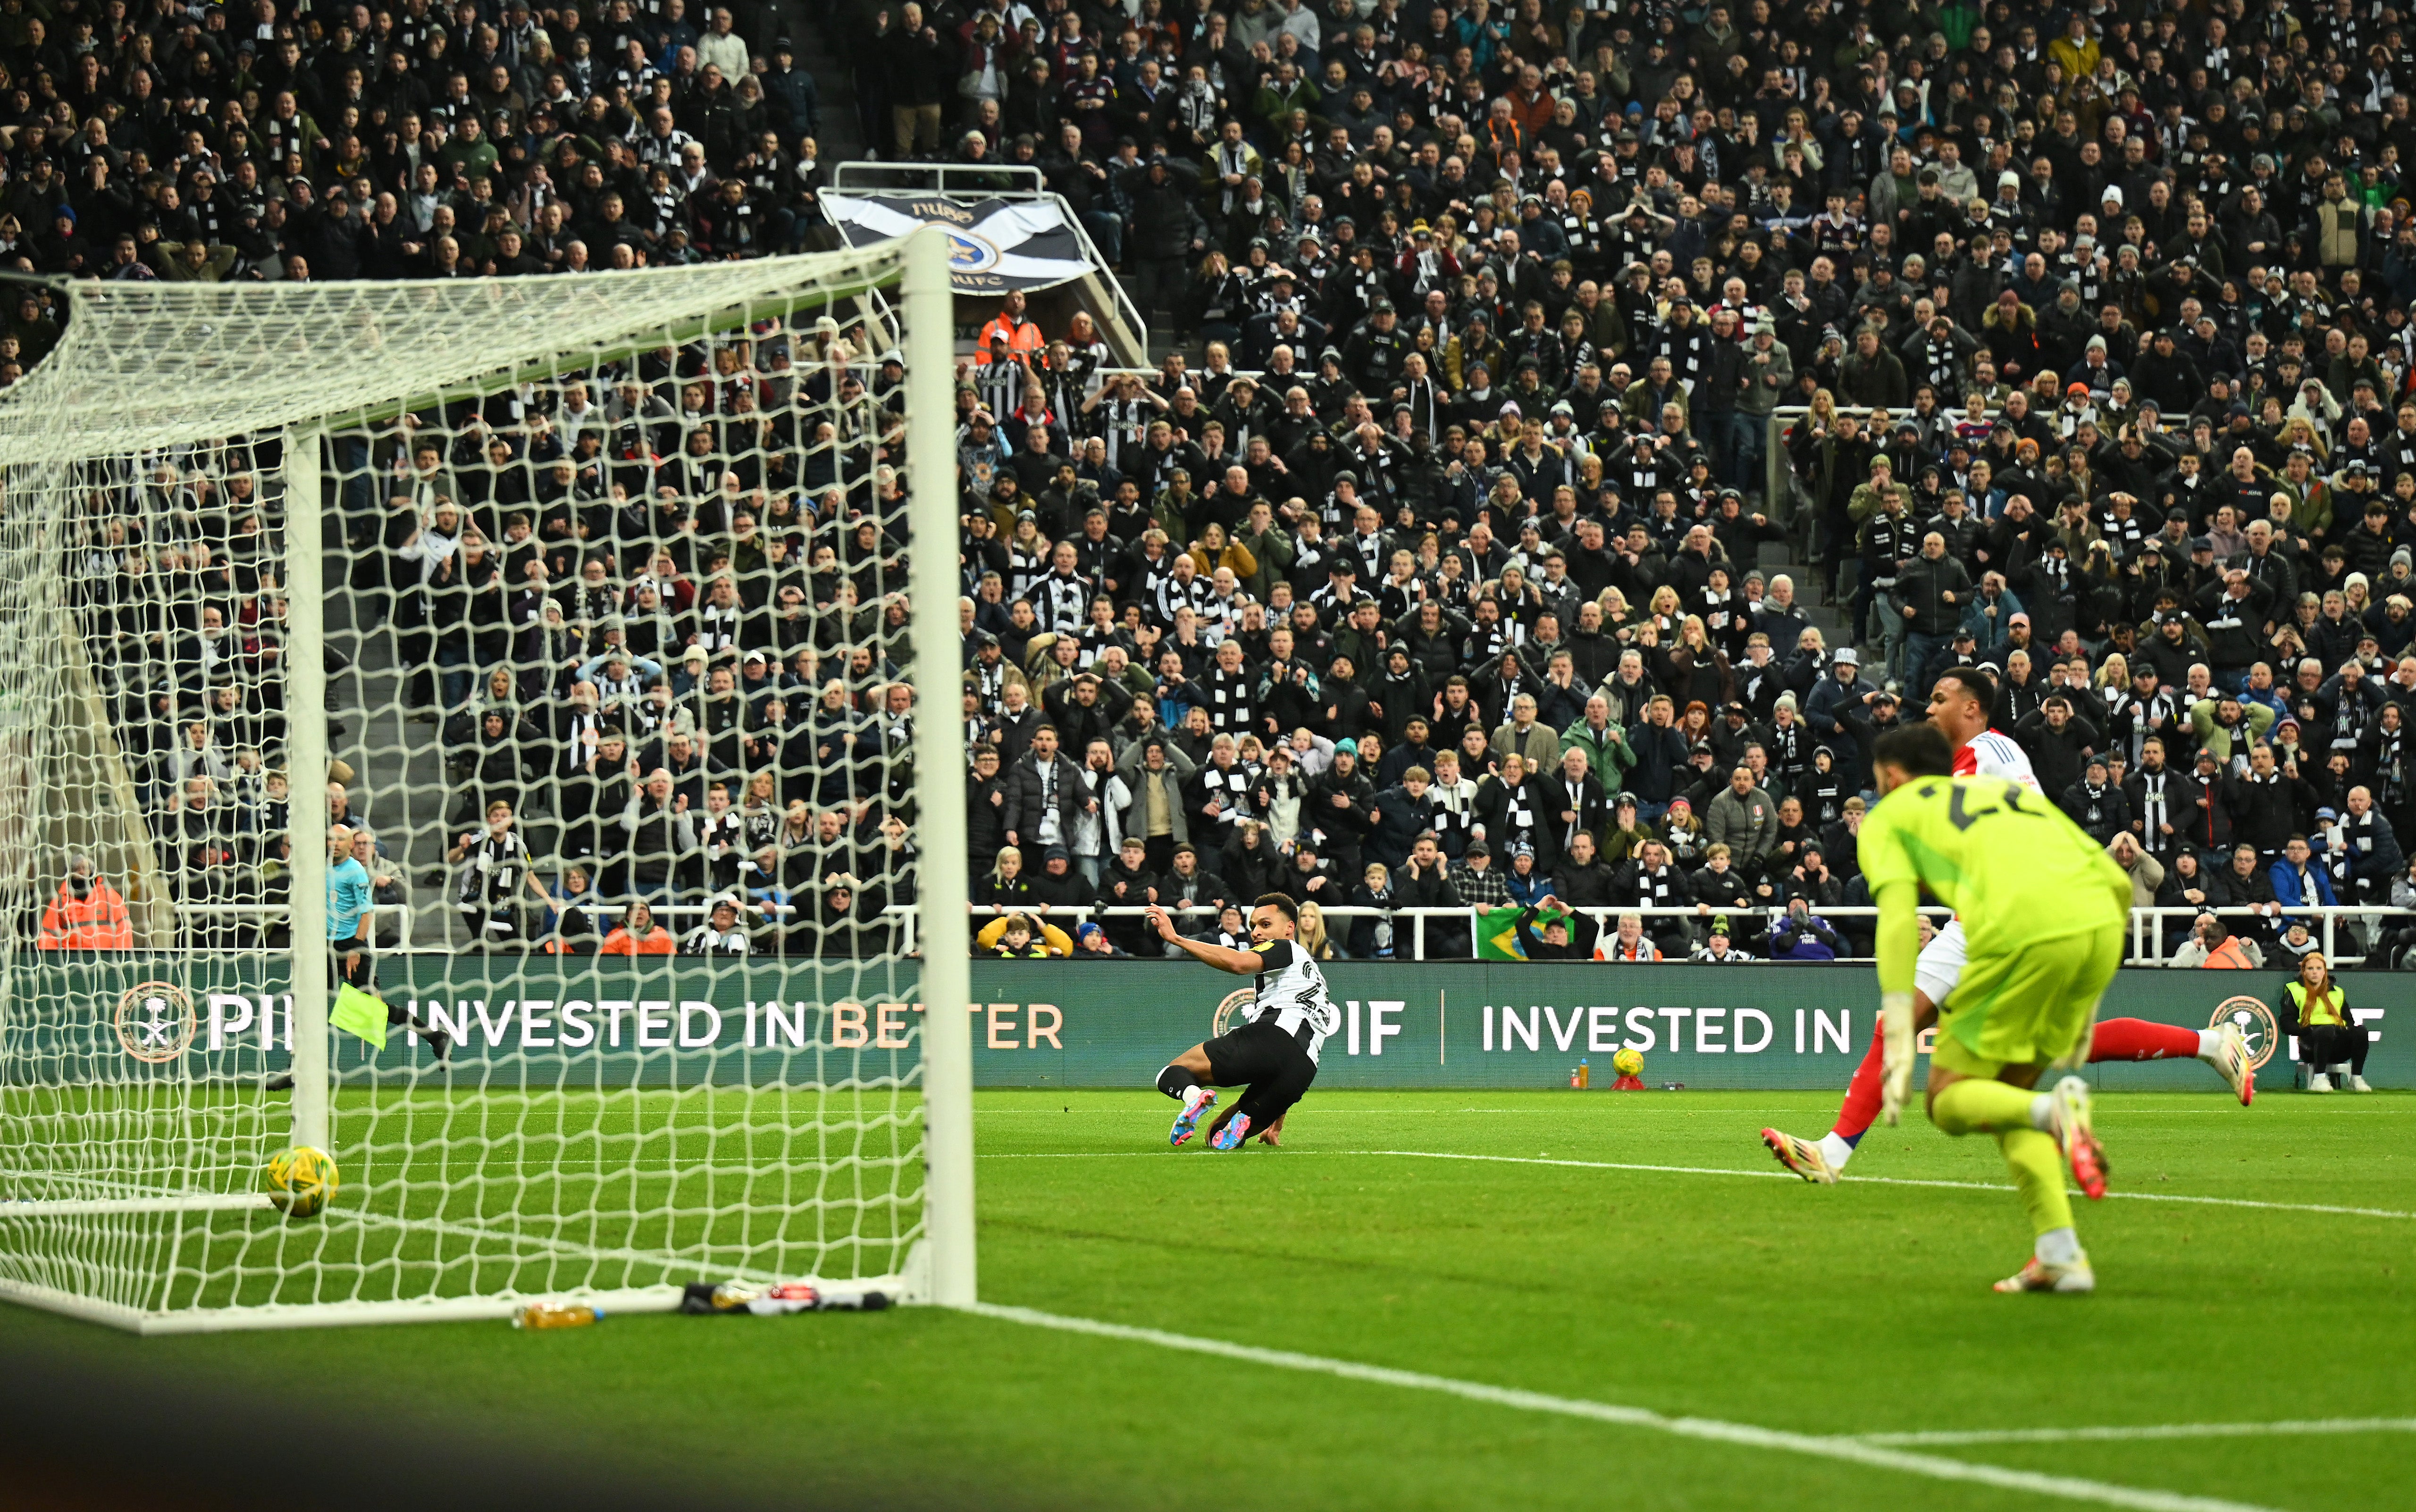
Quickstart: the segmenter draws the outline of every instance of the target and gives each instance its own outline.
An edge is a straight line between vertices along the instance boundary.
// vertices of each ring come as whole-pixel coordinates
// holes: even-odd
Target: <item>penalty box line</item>
[[[1409,1150],[1291,1150],[1292,1156],[1381,1157],[1534,1165],[1579,1169],[1785,1180],[1802,1179],[1783,1171],[1587,1160],[1545,1157],[1514,1157],[1475,1153]],[[2342,1205],[2111,1190],[2106,1198],[2404,1220],[2416,1220],[2416,1212]],[[1920,1188],[2007,1192],[2016,1190],[2007,1185],[1975,1181],[1857,1175],[1840,1177],[1840,1184],[1879,1184]],[[1075,1152],[985,1152],[980,1158],[996,1160],[1162,1158],[1169,1150]]]
[[[1822,1437],[1695,1416],[1673,1417],[1645,1409],[1518,1389],[1421,1372],[994,1304],[976,1304],[965,1310],[998,1321],[1230,1359],[1237,1362],[1446,1396],[1494,1406],[1664,1432],[1671,1436],[1828,1460],[1942,1481],[1964,1483],[2146,1512],[2271,1512],[2249,1504],[1966,1461],[1849,1437]]]
[[[1861,1443],[1899,1447],[1919,1447],[2008,1444],[2045,1444],[2282,1436],[2312,1436],[2416,1432],[2416,1417],[2378,1417],[2257,1422],[2229,1422],[2150,1425],[2112,1425],[2031,1429],[1883,1432],[1846,1435]]]

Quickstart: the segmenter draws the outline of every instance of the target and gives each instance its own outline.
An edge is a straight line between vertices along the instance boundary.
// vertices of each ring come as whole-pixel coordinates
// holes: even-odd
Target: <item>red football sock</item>
[[[1850,1145],[1859,1140],[1877,1118],[1881,1109],[1884,1047],[1882,1035],[1875,1030],[1868,1051],[1852,1076],[1832,1131]]]
[[[2114,1060],[2142,1061],[2165,1058],[2196,1058],[2201,1042],[2197,1029],[2169,1025],[2131,1018],[2116,1018],[2096,1023],[2089,1057],[2091,1062]]]

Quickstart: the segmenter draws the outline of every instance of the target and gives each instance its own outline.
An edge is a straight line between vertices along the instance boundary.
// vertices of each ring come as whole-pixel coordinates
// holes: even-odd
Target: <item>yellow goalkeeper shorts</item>
[[[2091,1030],[2098,1003],[2122,960],[2125,927],[2117,921],[2089,931],[2036,938],[2009,952],[1970,955],[1949,1005],[1941,1012],[1932,1063],[1963,1075],[1993,1079],[2004,1067],[2062,1060]]]

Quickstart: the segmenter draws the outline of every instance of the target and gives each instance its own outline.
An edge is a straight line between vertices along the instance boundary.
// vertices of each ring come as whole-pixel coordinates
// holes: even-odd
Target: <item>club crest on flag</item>
[[[949,231],[946,234],[950,247],[950,266],[953,273],[975,273],[987,271],[999,263],[1002,254],[996,246],[983,238],[967,232]]]

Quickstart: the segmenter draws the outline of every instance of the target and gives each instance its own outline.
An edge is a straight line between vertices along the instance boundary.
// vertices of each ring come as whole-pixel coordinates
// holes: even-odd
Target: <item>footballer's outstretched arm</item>
[[[1231,949],[1181,936],[1168,911],[1152,904],[1147,918],[1161,938],[1205,964],[1231,974],[1249,976],[1257,973],[1264,964],[1262,958],[1254,952]]]
[[[1906,879],[1883,883],[1873,897],[1880,909],[1876,944],[1878,972],[1881,995],[1881,1032],[1883,1042],[1882,1112],[1887,1124],[1895,1125],[1909,1094],[1916,1034],[1915,978],[1919,949],[1919,883]]]

